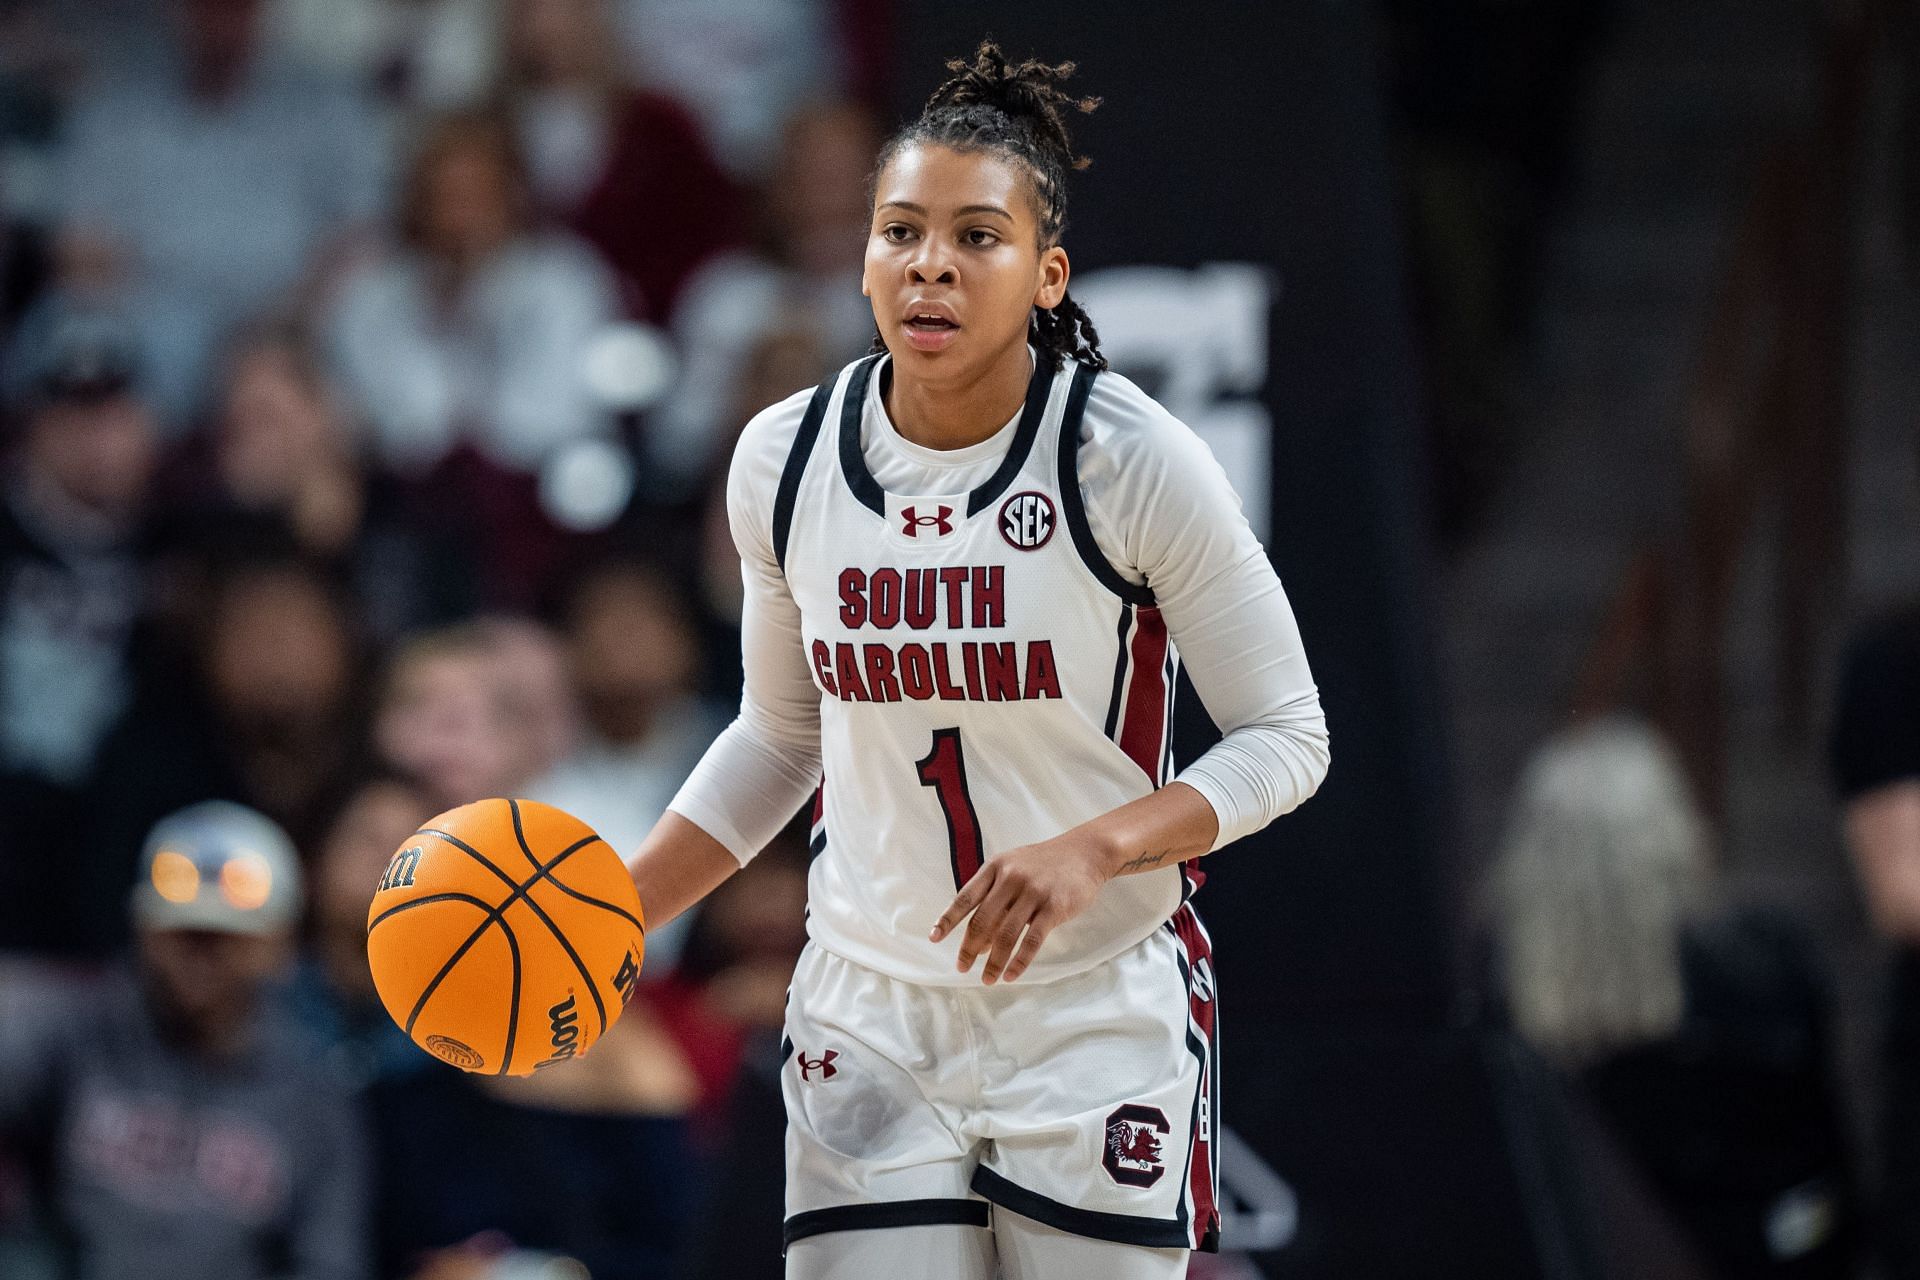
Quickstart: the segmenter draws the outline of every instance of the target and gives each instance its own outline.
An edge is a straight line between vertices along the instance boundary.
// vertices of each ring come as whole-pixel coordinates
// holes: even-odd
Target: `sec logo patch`
[[[1052,537],[1057,521],[1054,504],[1046,494],[1036,491],[1023,491],[1008,498],[1000,509],[998,517],[1000,530],[1004,539],[1016,549],[1034,550],[1044,546]]]

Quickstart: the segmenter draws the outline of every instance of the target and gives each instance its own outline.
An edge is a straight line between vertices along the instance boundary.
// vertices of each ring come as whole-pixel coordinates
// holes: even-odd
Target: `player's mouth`
[[[902,326],[908,343],[917,350],[935,353],[945,348],[955,339],[961,327],[951,308],[942,303],[916,302],[907,307]]]

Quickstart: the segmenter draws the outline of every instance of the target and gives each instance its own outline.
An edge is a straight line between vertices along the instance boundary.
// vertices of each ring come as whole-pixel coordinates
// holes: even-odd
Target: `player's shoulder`
[[[783,458],[794,441],[817,388],[811,385],[793,393],[754,414],[743,429],[736,447],[736,456],[745,453],[776,453]]]
[[[1144,467],[1160,471],[1179,470],[1211,460],[1211,452],[1187,424],[1124,375],[1106,369],[1093,380],[1079,430],[1082,474],[1108,461],[1128,470]]]
[[[737,493],[745,491],[760,495],[770,503],[817,387],[807,387],[761,410],[750,418],[736,442],[729,477],[729,487]]]

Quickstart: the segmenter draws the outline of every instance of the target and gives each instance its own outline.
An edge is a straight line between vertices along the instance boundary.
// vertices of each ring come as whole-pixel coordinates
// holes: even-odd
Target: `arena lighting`
[[[200,873],[193,861],[185,855],[173,850],[161,850],[155,855],[151,869],[151,880],[154,888],[161,898],[177,904],[192,902],[198,895],[200,884]]]
[[[606,527],[623,513],[635,489],[635,467],[629,454],[612,440],[590,439],[572,442],[555,451],[540,471],[539,496],[542,508],[558,525],[575,532],[592,532]]]
[[[638,413],[655,406],[666,394],[678,375],[678,363],[671,345],[657,328],[632,322],[609,325],[599,331],[588,344],[584,358],[584,375],[588,389],[602,405],[613,412]]]
[[[271,867],[261,855],[251,852],[243,852],[229,859],[222,867],[219,874],[219,883],[222,896],[228,904],[239,910],[256,910],[265,905],[271,895],[272,881]]]

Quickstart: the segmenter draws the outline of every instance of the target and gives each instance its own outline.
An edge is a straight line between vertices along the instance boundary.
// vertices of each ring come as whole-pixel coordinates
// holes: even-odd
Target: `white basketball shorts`
[[[1189,905],[1134,948],[1086,972],[1048,983],[934,988],[892,979],[810,944],[797,965],[788,1004],[782,1080],[788,1118],[785,1240],[789,1242],[828,1232],[948,1223],[990,1226],[990,1204],[1075,1235],[1157,1248],[1217,1249],[1215,982],[1208,937]]]

